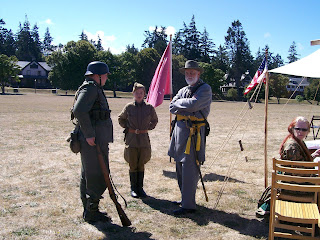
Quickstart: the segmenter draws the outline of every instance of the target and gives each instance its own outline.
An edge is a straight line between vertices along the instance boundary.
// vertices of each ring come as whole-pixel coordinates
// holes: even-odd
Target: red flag
[[[265,56],[264,59],[261,64],[256,73],[255,74],[255,75],[251,82],[245,91],[244,94],[245,95],[250,91],[263,80],[265,83],[266,74],[268,70],[267,62]]]
[[[146,101],[155,107],[156,107],[162,104],[164,97],[165,94],[172,94],[172,75],[171,71],[172,67],[172,45],[171,41],[170,41],[161,58],[156,70],[150,86]]]

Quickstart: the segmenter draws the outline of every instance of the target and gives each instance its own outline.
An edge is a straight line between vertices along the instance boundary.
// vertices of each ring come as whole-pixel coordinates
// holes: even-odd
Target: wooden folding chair
[[[312,116],[312,118],[310,124],[310,128],[312,129],[314,141],[316,139],[318,139],[318,135],[320,130],[320,116]],[[318,121],[318,124],[317,124],[314,122]]]
[[[320,239],[315,237],[315,231],[316,225],[320,226],[320,215],[317,203],[317,197],[320,190],[320,183],[319,170],[320,163],[298,161],[280,160],[273,158],[273,164],[271,196],[271,203],[269,229],[269,239],[274,239],[274,237],[288,238],[293,239]],[[299,192],[307,192],[314,193],[313,196],[312,202],[297,202],[294,200],[285,200],[281,199],[282,192],[289,191],[296,192],[298,197]]]

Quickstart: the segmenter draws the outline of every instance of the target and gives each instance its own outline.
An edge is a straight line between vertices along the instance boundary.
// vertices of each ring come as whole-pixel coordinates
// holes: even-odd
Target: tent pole
[[[172,34],[170,34],[170,43],[168,44],[171,44],[170,49],[170,55],[171,53],[170,62],[171,60],[170,65],[170,79],[171,87],[170,85],[171,89],[170,98],[170,102],[171,104],[173,94],[172,79]],[[171,135],[172,127],[171,122],[172,124],[172,115],[170,111],[169,112],[169,130],[170,132],[169,137],[171,141]],[[171,161],[171,156],[170,158],[170,163]]]
[[[267,146],[268,128],[268,102],[269,84],[269,77],[268,70],[266,74],[265,93],[265,130],[264,149],[264,153],[265,171],[265,189],[268,185],[268,165]],[[267,48],[265,53],[266,61],[266,65],[268,61],[268,50]]]

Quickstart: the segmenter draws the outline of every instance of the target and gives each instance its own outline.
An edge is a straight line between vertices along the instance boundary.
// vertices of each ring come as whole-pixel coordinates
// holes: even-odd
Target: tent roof
[[[281,67],[270,70],[269,72],[274,73],[278,73],[296,76],[315,78],[320,78],[320,49],[313,53],[301,59],[289,64],[285,65]]]

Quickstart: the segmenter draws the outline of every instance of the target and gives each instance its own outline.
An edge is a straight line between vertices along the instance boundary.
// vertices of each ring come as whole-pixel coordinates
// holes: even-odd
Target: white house
[[[51,69],[46,62],[41,62],[31,61],[33,62],[25,61],[18,61],[16,65],[20,66],[21,70],[19,74],[19,78],[20,82],[19,83],[13,82],[12,84],[13,86],[26,87],[46,88],[50,88],[52,87],[49,81],[48,80],[48,75],[51,70]]]
[[[286,87],[287,91],[291,94],[296,90],[296,91],[293,97],[297,96],[298,95],[304,95],[304,90],[307,85],[308,87],[310,83],[306,80],[308,79],[306,78],[290,77],[292,78],[289,78],[289,83]]]

